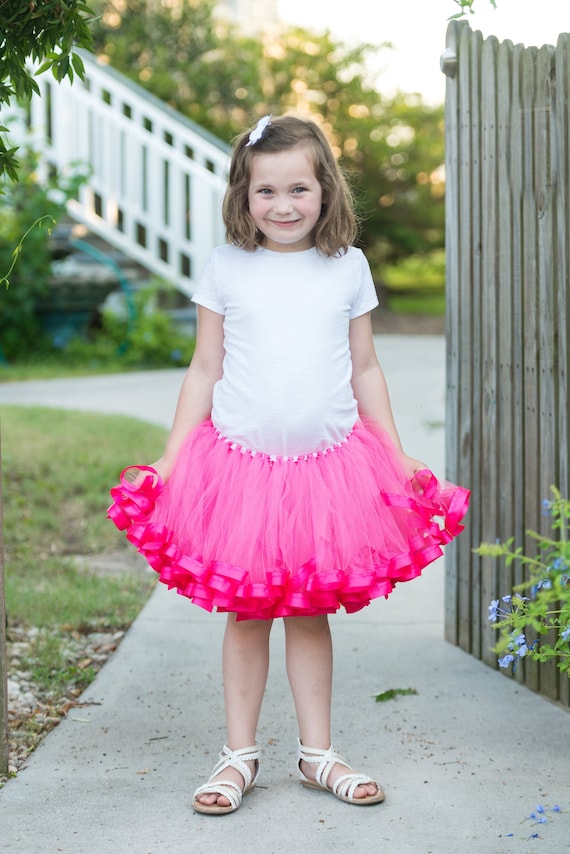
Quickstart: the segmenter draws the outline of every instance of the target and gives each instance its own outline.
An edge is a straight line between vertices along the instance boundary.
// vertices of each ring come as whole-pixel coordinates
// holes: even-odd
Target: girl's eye
[[[302,193],[306,191],[306,187],[302,186],[299,186],[294,188],[293,193],[298,194]]]
[[[258,192],[261,194],[268,195],[272,193],[272,190],[269,188],[260,188]]]

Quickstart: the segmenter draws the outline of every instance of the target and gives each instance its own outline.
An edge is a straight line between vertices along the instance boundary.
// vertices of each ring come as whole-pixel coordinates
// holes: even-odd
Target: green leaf
[[[71,57],[71,61],[76,74],[81,79],[83,79],[85,74],[85,69],[84,64],[82,59],[79,55],[74,53]]]
[[[379,703],[388,701],[394,699],[398,696],[418,695],[418,690],[411,688],[404,689],[398,688],[393,689],[389,689],[375,696],[375,702]]]

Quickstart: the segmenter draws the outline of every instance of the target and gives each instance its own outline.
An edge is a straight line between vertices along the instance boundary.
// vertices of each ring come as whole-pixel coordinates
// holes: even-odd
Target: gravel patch
[[[110,629],[84,630],[47,630],[10,623],[7,628],[7,667],[8,679],[7,690],[9,745],[9,776],[15,775],[23,766],[30,754],[50,731],[73,709],[83,705],[78,699],[88,684],[116,650],[125,634],[125,630]],[[36,678],[30,668],[29,662],[39,638],[55,634],[62,643],[62,650],[68,670],[84,674],[77,686],[72,678],[64,688],[46,687]],[[88,557],[74,556],[77,569],[102,575],[154,574],[144,559],[134,550],[123,550]],[[8,778],[0,776],[0,787]]]
[[[27,663],[40,635],[40,629],[33,627],[9,626],[7,648],[8,686],[9,776],[15,775],[23,766],[29,755],[41,741],[61,720],[70,710],[83,704],[77,700],[85,688],[84,682],[80,688],[70,685],[59,691],[44,687],[35,681]],[[57,633],[63,640],[63,650],[67,664],[82,672],[89,668],[94,677],[117,648],[125,634],[123,630]],[[0,777],[0,786],[7,778]]]

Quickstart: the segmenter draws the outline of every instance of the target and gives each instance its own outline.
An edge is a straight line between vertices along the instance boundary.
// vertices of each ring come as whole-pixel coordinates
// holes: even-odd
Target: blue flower
[[[497,599],[493,599],[488,607],[489,615],[488,620],[495,623],[499,618],[512,614],[513,610],[513,605],[515,606],[520,603],[528,600],[524,597],[519,596],[518,594],[514,596],[508,594],[502,597],[502,600]],[[500,600],[511,607],[507,609],[500,607]]]
[[[498,663],[500,667],[504,668],[508,667],[510,663],[511,663],[515,660],[513,655],[512,654],[508,654],[503,657],[498,659]]]
[[[488,608],[489,612],[489,618],[488,616],[489,621],[494,622],[498,619],[499,607],[499,601],[500,600],[496,599],[491,601],[491,603]]]
[[[570,625],[563,631],[562,631],[560,636],[562,640],[566,641],[570,641]]]
[[[508,647],[511,650],[515,657],[523,657],[528,651],[525,634],[513,632]]]

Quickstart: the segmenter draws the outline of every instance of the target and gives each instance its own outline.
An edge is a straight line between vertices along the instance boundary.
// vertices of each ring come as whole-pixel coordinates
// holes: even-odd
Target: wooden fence
[[[570,279],[570,129],[568,96],[570,91],[570,34],[561,34],[556,45],[535,48],[484,37],[464,22],[450,23],[442,68],[448,76],[446,100],[447,270],[447,460],[448,478],[472,488],[472,504],[465,532],[446,552],[446,639],[496,667],[496,658],[491,648],[497,637],[488,622],[488,605],[522,580],[521,569],[472,554],[480,542],[515,538],[516,544],[532,549],[526,530],[549,531],[549,520],[542,514],[542,502],[555,484],[565,496],[570,496]],[[570,706],[569,679],[552,664],[522,663],[514,677],[552,699]]]

